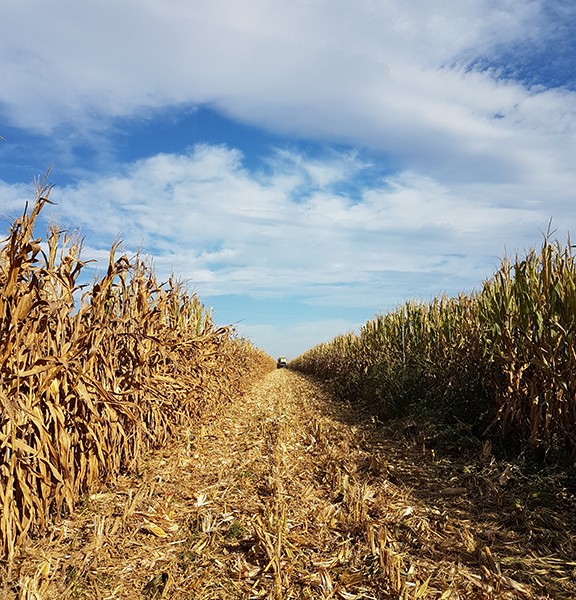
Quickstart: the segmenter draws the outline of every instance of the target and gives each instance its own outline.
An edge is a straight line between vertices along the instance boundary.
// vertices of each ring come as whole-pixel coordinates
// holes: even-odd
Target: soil
[[[412,423],[382,424],[368,412],[337,401],[320,383],[287,369],[278,369],[261,380],[248,395],[238,398],[148,458],[138,474],[120,477],[115,485],[83,499],[74,513],[56,521],[47,535],[30,542],[9,572],[4,572],[3,598],[50,599],[330,599],[436,598],[441,599],[506,598],[576,598],[576,501],[564,474],[528,473],[520,464],[495,459],[489,444],[450,447],[434,433]]]

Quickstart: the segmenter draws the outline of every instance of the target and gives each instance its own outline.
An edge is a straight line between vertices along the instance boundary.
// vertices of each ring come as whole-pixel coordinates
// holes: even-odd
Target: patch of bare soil
[[[472,465],[469,459],[439,457],[418,432],[409,440],[334,401],[323,387],[303,376],[285,369],[275,371],[257,384],[250,395],[237,400],[196,428],[181,432],[180,438],[151,458],[139,477],[125,477],[112,489],[87,497],[77,512],[53,527],[49,537],[32,543],[5,579],[3,597],[29,599],[295,599],[309,598],[376,599],[399,598],[576,598],[576,565],[573,542],[576,531],[574,498],[557,481],[535,488],[516,467],[495,462],[487,447]]]

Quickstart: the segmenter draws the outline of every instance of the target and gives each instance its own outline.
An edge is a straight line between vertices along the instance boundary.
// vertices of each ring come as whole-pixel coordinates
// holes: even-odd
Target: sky
[[[109,247],[119,238],[124,252],[149,255],[160,281],[174,274],[213,311],[217,324],[229,324],[272,356],[294,357],[412,299],[428,301],[439,295],[478,291],[498,268],[501,258],[539,246],[549,227],[562,242],[576,231],[576,3],[572,0],[175,0],[0,0],[0,161],[0,234],[4,233],[34,194],[33,180],[52,165],[49,180],[55,186],[41,228],[52,219],[82,234],[91,276],[105,270]]]

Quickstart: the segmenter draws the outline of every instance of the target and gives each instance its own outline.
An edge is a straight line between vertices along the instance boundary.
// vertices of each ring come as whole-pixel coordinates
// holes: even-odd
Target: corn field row
[[[0,247],[0,557],[10,562],[29,537],[41,533],[50,521],[72,510],[79,498],[123,473],[137,470],[144,453],[163,444],[170,436],[202,414],[204,406],[225,401],[248,386],[251,379],[275,367],[272,359],[244,340],[238,339],[230,328],[217,328],[198,299],[172,278],[166,285],[158,283],[151,268],[141,259],[118,256],[118,243],[112,247],[106,274],[86,288],[79,283],[84,263],[81,258],[81,243],[78,237],[51,225],[45,241],[34,236],[34,225],[43,207],[49,202],[50,186],[38,181],[34,206],[13,223]]]
[[[316,346],[292,362],[291,367],[333,382],[349,399],[367,402],[385,418],[407,415],[433,415],[449,422],[461,421],[475,427],[478,432],[499,433],[503,441],[521,445],[527,443],[540,452],[575,456],[576,452],[576,266],[572,246],[546,240],[539,251],[532,249],[523,258],[505,259],[491,280],[485,282],[479,292],[454,298],[442,297],[428,303],[408,302],[389,314],[377,316],[362,327],[358,335],[352,333],[335,338],[332,342]]]

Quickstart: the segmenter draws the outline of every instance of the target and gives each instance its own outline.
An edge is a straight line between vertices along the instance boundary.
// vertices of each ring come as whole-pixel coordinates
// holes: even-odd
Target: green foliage
[[[531,250],[524,258],[504,259],[498,272],[476,294],[437,298],[429,303],[409,302],[390,313],[378,316],[365,324],[358,335],[348,334],[311,349],[292,363],[293,368],[333,381],[340,392],[351,400],[367,402],[384,418],[413,414],[433,416],[449,423],[464,422],[482,431],[488,427],[511,439],[524,439],[534,448],[557,453],[559,446],[573,455],[576,450],[576,270],[571,246],[545,240],[540,251]]]

